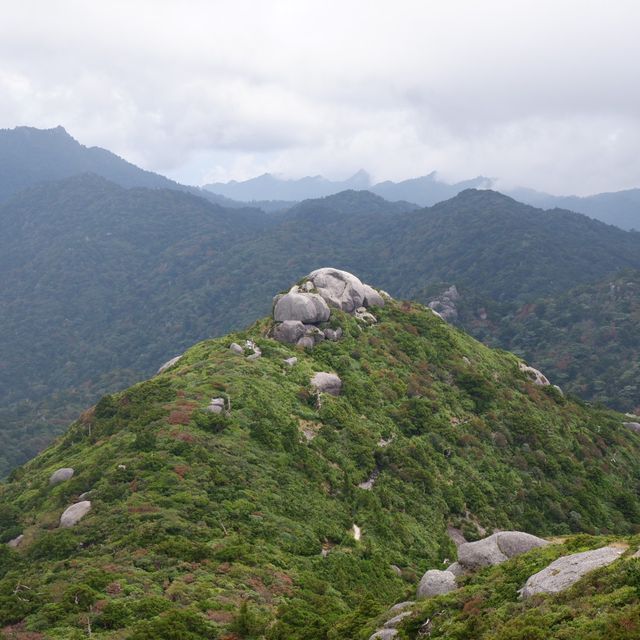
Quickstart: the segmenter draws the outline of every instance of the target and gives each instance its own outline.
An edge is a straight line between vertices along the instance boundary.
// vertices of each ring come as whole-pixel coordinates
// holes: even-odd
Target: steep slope
[[[423,571],[456,554],[445,527],[457,525],[469,536],[478,536],[479,527],[524,529],[539,534],[566,534],[574,531],[631,533],[639,519],[640,435],[623,426],[619,414],[576,405],[550,387],[536,386],[509,353],[492,351],[450,326],[420,305],[387,301],[386,307],[372,309],[379,321],[371,326],[333,308],[328,325],[344,331],[337,343],[327,340],[306,351],[270,340],[271,319],[262,320],[244,332],[197,344],[163,374],[98,402],[54,445],[13,474],[0,493],[2,542],[23,535],[17,548],[0,548],[0,624],[55,640],[90,633],[96,638],[207,638],[224,637],[286,639],[351,638],[350,626],[354,611],[370,617],[404,595]],[[343,382],[339,396],[317,393],[309,382],[316,372],[336,372]],[[75,526],[58,527],[61,512],[74,503],[87,512]],[[229,349],[232,341],[242,344],[250,339],[262,354],[256,360]],[[73,468],[73,477],[51,484],[50,475],[61,468]],[[283,360],[294,356],[299,360],[292,366]]]

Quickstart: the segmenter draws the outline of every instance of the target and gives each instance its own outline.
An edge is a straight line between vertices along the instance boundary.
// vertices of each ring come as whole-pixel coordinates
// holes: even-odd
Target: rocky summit
[[[154,377],[102,399],[83,413],[54,444],[12,474],[0,490],[0,633],[11,639],[206,640],[364,640],[376,638],[543,639],[553,626],[559,638],[596,638],[603,627],[629,640],[638,629],[639,545],[640,434],[628,424],[633,418],[566,398],[513,354],[488,349],[420,304],[395,300],[347,272],[326,267],[311,272],[275,299],[272,314],[242,331],[202,342],[164,364]]]

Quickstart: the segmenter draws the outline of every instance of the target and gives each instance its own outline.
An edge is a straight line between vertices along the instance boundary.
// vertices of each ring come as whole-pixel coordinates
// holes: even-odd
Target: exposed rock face
[[[385,622],[383,626],[384,629],[389,629],[393,628],[394,629],[406,618],[411,616],[413,612],[405,611],[393,617]]]
[[[284,362],[287,366],[292,367],[296,364],[297,364],[298,360],[297,357],[289,357],[291,358],[284,359]]]
[[[365,295],[365,297],[363,305],[368,308],[373,307],[371,306],[384,307],[385,305],[385,301],[382,295],[372,287],[366,284],[363,284]]]
[[[336,396],[340,395],[342,384],[341,380],[335,373],[317,372],[311,380],[311,385],[316,388],[320,392]]]
[[[636,432],[640,433],[640,423],[636,422],[624,422],[623,425],[624,426]]]
[[[375,632],[374,634],[370,636],[369,640],[390,640],[396,637],[398,633],[396,629],[393,628],[389,629],[382,629]]]
[[[357,320],[366,324],[375,324],[377,321],[376,317],[372,314],[364,307],[360,307],[354,311],[354,316]]]
[[[586,574],[597,569],[608,565],[615,561],[624,553],[624,549],[609,546],[594,550],[565,556],[556,560],[543,570],[531,576],[521,590],[521,594],[524,598],[541,593],[557,593],[568,588]]]
[[[240,355],[244,355],[244,350],[242,346],[237,343],[233,342],[230,346],[229,349],[234,353]]]
[[[223,413],[225,409],[225,402],[224,398],[213,398],[204,410],[212,413]]]
[[[460,295],[455,285],[453,285],[441,294],[441,295],[429,302],[427,306],[433,310],[439,317],[447,321],[452,320],[456,320],[458,316],[456,302],[460,299]]]
[[[17,548],[22,542],[24,538],[24,534],[21,534],[7,542],[7,545],[12,548]]]
[[[157,375],[161,374],[162,373],[175,364],[184,356],[180,355],[171,359],[163,364],[158,370],[156,374]]]
[[[337,341],[343,336],[343,331],[341,327],[339,327],[336,329],[326,328],[324,331],[325,339],[332,341]]]
[[[74,474],[74,468],[62,468],[57,470],[50,476],[49,483],[50,485],[54,485],[71,479]]]
[[[363,283],[355,276],[345,271],[331,268],[321,268],[310,273],[307,278],[322,297],[330,306],[340,309],[348,313],[352,313],[359,307],[363,306],[365,299],[365,289]]]
[[[523,363],[519,363],[519,368],[522,372],[526,373],[535,385],[542,386],[549,386],[550,384],[549,380],[538,370]]]
[[[458,548],[458,562],[465,570],[471,570],[486,566],[499,564],[510,558],[535,548],[547,545],[550,542],[527,533],[514,531],[496,533],[479,541],[461,544]]]
[[[451,572],[454,576],[458,577],[463,575],[465,574],[465,570],[463,566],[458,562],[456,562],[447,567],[446,571]]]
[[[328,306],[324,299],[319,295],[314,293],[302,292],[299,287],[294,286],[289,292],[281,297],[277,302],[274,309],[274,320],[277,322],[283,322],[289,320],[313,324],[327,321],[330,316],[330,311]]]
[[[421,579],[417,591],[416,599],[422,599],[448,593],[456,589],[457,587],[455,575],[448,571],[442,571],[433,569],[426,572]]]
[[[273,330],[273,335],[274,339],[282,343],[291,344],[296,344],[300,338],[304,336],[306,331],[305,326],[300,320],[286,320],[275,326]]]
[[[91,509],[91,501],[82,501],[68,507],[63,513],[60,519],[60,527],[64,528],[73,526],[83,518]]]

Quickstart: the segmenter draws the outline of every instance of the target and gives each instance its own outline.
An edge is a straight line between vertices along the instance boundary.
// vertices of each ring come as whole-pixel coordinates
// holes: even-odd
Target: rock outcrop
[[[530,577],[520,591],[522,597],[526,598],[536,594],[545,593],[557,593],[568,588],[589,572],[608,565],[615,561],[624,553],[624,549],[610,546],[598,549],[574,554],[557,559],[544,569]]]
[[[332,268],[321,268],[310,273],[307,278],[322,297],[330,306],[340,309],[348,313],[352,313],[359,307],[364,305],[366,294],[363,283],[354,275],[345,271]]]
[[[161,374],[162,373],[178,362],[178,361],[184,356],[180,355],[171,359],[163,364],[158,370],[156,374],[157,375]]]
[[[60,468],[51,475],[49,479],[49,484],[52,485],[67,481],[73,477],[74,473],[74,468]]]
[[[294,321],[298,321],[305,324],[313,324],[325,322],[330,318],[330,310],[325,300],[319,294],[302,291],[299,286],[294,286],[288,293],[279,298],[275,306],[273,315],[276,322]]]
[[[550,542],[527,533],[515,531],[507,531],[497,533],[478,541],[461,544],[458,548],[458,563],[466,570],[474,570],[486,566],[499,564],[515,556],[535,548],[547,545]]]
[[[381,307],[385,305],[385,298],[373,288],[364,284],[355,276],[345,271],[331,268],[322,268],[312,272],[298,285],[293,286],[287,293],[274,297],[273,319],[276,323],[271,334],[273,338],[283,343],[296,345],[305,348],[311,348],[325,339],[336,341],[342,336],[342,328],[319,327],[330,319],[331,307],[354,315],[358,320],[366,324],[374,324],[377,320],[366,308],[371,307]]]
[[[456,303],[460,298],[460,295],[455,285],[453,285],[437,297],[430,301],[427,306],[438,315],[441,319],[448,321],[457,319],[458,313]]]
[[[319,393],[326,393],[335,396],[340,395],[342,384],[341,379],[335,373],[318,372],[311,379],[311,384]]]
[[[12,539],[7,542],[7,545],[12,548],[17,548],[22,542],[24,538],[24,534],[21,534],[16,537]]]
[[[204,410],[212,413],[223,413],[225,410],[225,398],[213,398]]]
[[[455,575],[447,570],[443,571],[433,569],[426,572],[422,577],[418,586],[416,597],[419,599],[445,594],[456,589],[457,587]]]
[[[624,422],[623,425],[624,426],[629,429],[636,432],[640,433],[640,423],[636,422]]]
[[[86,500],[74,504],[67,508],[62,514],[60,518],[60,527],[64,528],[71,527],[78,523],[91,509],[91,501]]]
[[[538,386],[549,386],[550,383],[546,376],[536,369],[521,362],[519,365],[519,370],[527,374],[534,384]]]

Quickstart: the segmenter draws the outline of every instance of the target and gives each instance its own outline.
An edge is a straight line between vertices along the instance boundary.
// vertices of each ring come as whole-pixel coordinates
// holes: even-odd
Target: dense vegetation
[[[24,190],[0,207],[0,445],[0,475],[37,452],[48,439],[102,394],[116,390],[151,372],[192,342],[245,325],[269,310],[272,293],[311,270],[330,263],[360,274],[396,295],[425,300],[437,282],[454,281],[465,291],[506,304],[520,304],[603,276],[615,268],[640,267],[640,234],[628,233],[569,212],[542,212],[490,191],[468,191],[435,207],[416,211],[406,203],[391,204],[367,192],[347,192],[319,200],[306,202],[279,216],[266,216],[254,209],[225,209],[182,191],[155,189],[124,189],[95,176],[84,175]]]
[[[640,413],[640,273],[636,271],[625,271],[620,274],[549,297],[533,300],[529,303],[506,310],[502,305],[483,304],[478,300],[465,300],[464,295],[459,304],[460,324],[483,341],[512,351],[541,367],[552,380],[570,392],[621,410]],[[487,316],[482,320],[477,313],[480,307]]]
[[[0,624],[36,639],[107,638],[155,639],[248,638],[331,640],[359,637],[372,617],[413,589],[421,572],[456,554],[445,526],[458,525],[470,539],[479,536],[479,528],[515,528],[541,534],[636,534],[640,513],[640,435],[622,426],[622,415],[567,400],[551,387],[537,387],[520,371],[515,355],[489,349],[416,304],[394,303],[376,312],[380,323],[363,330],[352,317],[333,311],[331,323],[344,329],[344,338],[304,352],[266,338],[271,320],[262,320],[245,332],[197,344],[169,371],[120,393],[105,396],[47,450],[15,472],[0,492],[0,535],[5,542],[23,531],[25,539],[16,550],[0,545]],[[336,371],[344,382],[340,397],[316,397],[308,383],[315,371]],[[58,529],[59,514],[87,490],[93,508],[73,529]],[[253,362],[228,350],[230,341],[255,340],[264,354]],[[211,397],[228,397],[230,415],[203,412]],[[71,480],[52,486],[47,482],[53,470],[69,466],[77,470]],[[371,492],[357,487],[376,470],[380,471]],[[289,369],[282,360],[295,354],[300,362]],[[359,542],[350,533],[355,523],[363,530]]]
[[[447,640],[561,640],[635,640],[640,634],[640,558],[635,556],[640,544],[640,536],[623,539],[579,535],[542,549],[537,549],[498,566],[488,568],[464,579],[462,588],[447,595],[423,601],[410,608],[412,615],[406,619],[399,629],[397,640],[414,640],[424,637]],[[600,547],[612,543],[628,549],[622,559],[605,568],[587,575],[567,591],[555,595],[537,596],[524,600],[519,597],[518,591],[529,576],[544,568],[552,561],[561,556]],[[365,640],[375,627],[371,623],[365,626],[365,632],[353,637]]]

